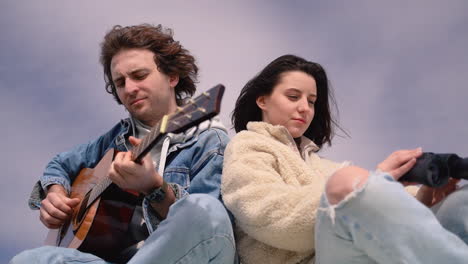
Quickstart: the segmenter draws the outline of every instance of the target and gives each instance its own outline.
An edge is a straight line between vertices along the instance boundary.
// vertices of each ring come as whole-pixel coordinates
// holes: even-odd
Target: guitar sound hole
[[[89,198],[89,196],[90,192],[88,192],[83,199],[83,201],[81,202],[79,210],[75,219],[74,218],[75,225],[78,225],[83,219],[86,214],[87,210],[87,206]]]

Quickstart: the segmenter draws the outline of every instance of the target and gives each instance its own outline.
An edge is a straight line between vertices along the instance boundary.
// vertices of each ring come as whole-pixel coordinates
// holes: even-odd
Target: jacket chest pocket
[[[171,183],[175,183],[179,185],[185,189],[186,191],[190,186],[190,177],[189,172],[190,172],[188,168],[179,167],[177,168],[168,168],[164,171],[164,175],[163,177],[165,181]]]

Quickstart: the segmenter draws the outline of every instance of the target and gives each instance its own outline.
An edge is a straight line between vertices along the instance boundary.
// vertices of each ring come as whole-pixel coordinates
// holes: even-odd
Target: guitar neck
[[[131,158],[135,163],[140,163],[143,158],[154,146],[161,136],[167,133],[180,133],[188,128],[198,124],[217,115],[220,111],[220,107],[221,101],[225,88],[222,84],[219,84],[194,99],[190,99],[186,105],[177,109],[175,113],[169,115],[165,115],[158,124],[151,129],[150,133],[143,138],[140,144],[133,149]],[[88,206],[93,203],[112,182],[107,176],[93,188],[89,196]]]
[[[139,145],[133,148],[132,153],[131,159],[135,162],[137,163],[141,163],[141,161],[146,154],[152,149],[157,142],[157,140],[161,135],[161,128],[162,122],[159,122],[156,126],[152,128],[150,132],[144,137]],[[167,116],[163,117],[167,119]]]
[[[179,133],[212,117],[219,113],[221,100],[225,89],[223,85],[219,84],[208,91],[203,93],[195,99],[190,99],[186,105],[182,107],[179,107],[175,113],[169,115],[165,115],[157,125],[151,129],[150,133],[143,138],[141,143],[132,150],[132,160],[140,164],[142,158],[150,151],[157,141],[163,134],[171,132],[174,133]]]

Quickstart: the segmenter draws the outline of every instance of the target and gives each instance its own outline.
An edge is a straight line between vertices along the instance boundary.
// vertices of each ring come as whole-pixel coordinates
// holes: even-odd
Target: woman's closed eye
[[[300,99],[300,96],[298,95],[287,95],[288,98],[292,101],[296,101]],[[309,99],[308,98],[308,103],[309,105],[313,105],[315,104],[315,100]]]
[[[299,96],[297,95],[287,95],[287,96],[290,100],[295,101],[299,99]]]

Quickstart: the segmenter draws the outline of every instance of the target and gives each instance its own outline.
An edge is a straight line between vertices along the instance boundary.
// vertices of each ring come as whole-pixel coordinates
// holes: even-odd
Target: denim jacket
[[[166,148],[161,151],[161,160],[166,162],[161,165],[164,169],[163,178],[174,190],[177,200],[190,193],[205,193],[220,199],[220,188],[224,151],[229,139],[225,129],[216,117],[187,130],[182,133],[174,135],[169,133],[163,140],[167,141]],[[122,120],[106,133],[95,140],[85,144],[78,145],[69,151],[58,154],[49,162],[39,182],[35,185],[29,201],[29,206],[33,209],[39,209],[41,201],[45,196],[46,187],[52,184],[60,184],[70,193],[72,182],[82,168],[94,168],[108,150],[113,148],[119,151],[127,151],[129,146],[128,137],[134,134],[135,129],[130,117]],[[142,206],[149,233],[153,232],[158,226],[160,221],[148,201],[144,198]]]

